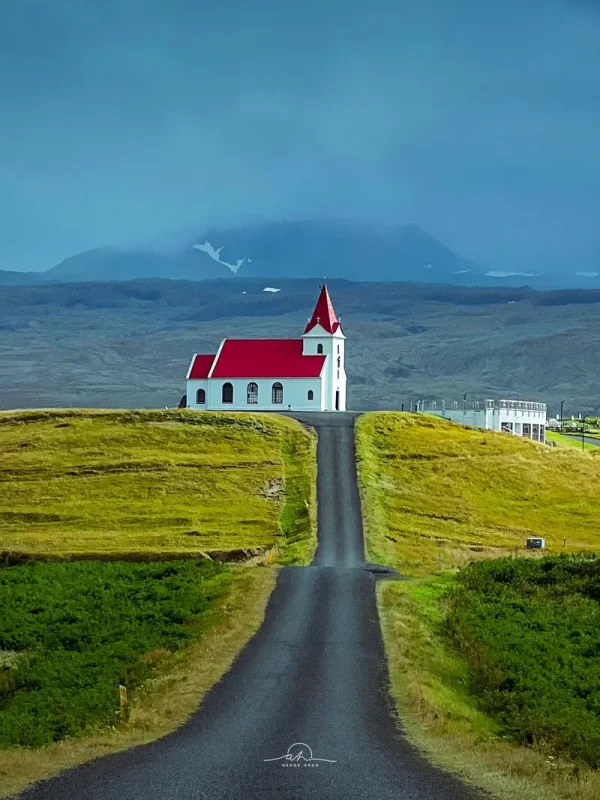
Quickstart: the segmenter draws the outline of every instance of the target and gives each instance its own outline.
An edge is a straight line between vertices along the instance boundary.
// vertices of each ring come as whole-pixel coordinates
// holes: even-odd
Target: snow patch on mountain
[[[533,277],[537,274],[533,272],[500,271],[488,271],[486,274],[487,277],[500,278],[504,278],[520,276],[525,277]]]
[[[225,261],[221,260],[220,256],[223,246],[216,248],[209,242],[205,241],[203,244],[197,243],[193,245],[193,249],[197,249],[206,253],[215,261],[229,268],[235,274],[247,259],[238,259],[237,264],[232,264]],[[249,263],[252,259],[248,259]]]
[[[578,276],[592,278],[598,277],[599,273],[594,271],[579,271],[575,273]]]

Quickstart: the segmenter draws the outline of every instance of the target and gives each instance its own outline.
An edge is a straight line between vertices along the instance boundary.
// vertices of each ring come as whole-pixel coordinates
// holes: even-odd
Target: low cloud
[[[77,251],[100,246],[152,243],[163,246],[199,235],[205,227],[244,225],[271,219],[349,217],[374,222],[419,224],[463,256],[486,262],[496,270],[517,263],[527,271],[532,259],[564,253],[566,265],[575,242],[582,258],[600,248],[594,199],[600,191],[599,16],[590,4],[535,0],[498,4],[437,0],[410,3],[399,0],[328,0],[294,4],[265,0],[226,0],[220,3],[66,0],[58,4],[32,0],[0,3],[0,98],[3,116],[0,134],[0,268],[42,269]]]

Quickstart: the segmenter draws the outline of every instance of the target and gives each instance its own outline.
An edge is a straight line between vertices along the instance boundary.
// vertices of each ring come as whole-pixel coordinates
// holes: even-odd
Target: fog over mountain
[[[207,229],[243,229],[265,221],[349,219],[372,225],[417,225],[451,251],[489,271],[577,275],[578,284],[600,269],[597,199],[600,192],[600,13],[598,4],[576,0],[509,0],[495,4],[471,0],[371,0],[305,0],[296,3],[277,0],[171,0],[65,0],[51,4],[37,0],[7,0],[0,4],[0,270],[47,270],[70,256],[99,248],[153,246],[156,253],[171,253]]]

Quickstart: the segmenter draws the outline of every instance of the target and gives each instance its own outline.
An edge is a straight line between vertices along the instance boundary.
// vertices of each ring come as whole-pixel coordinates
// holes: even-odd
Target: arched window
[[[308,390],[308,392],[307,397],[309,401],[312,401],[314,398],[314,394],[313,390]]]
[[[319,343],[317,346],[317,354],[323,354],[323,345]]]
[[[258,385],[254,382],[250,382],[247,387],[247,404],[258,404]]]
[[[272,404],[283,404],[283,387],[281,383],[277,382],[272,385]]]
[[[204,389],[201,388],[197,390],[196,397],[196,403],[199,404],[205,404],[206,400],[206,393]]]
[[[227,383],[223,384],[222,391],[222,403],[233,403],[233,387],[231,383],[227,382]]]

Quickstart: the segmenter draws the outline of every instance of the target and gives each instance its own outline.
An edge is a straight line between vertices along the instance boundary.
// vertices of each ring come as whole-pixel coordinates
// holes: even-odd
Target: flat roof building
[[[448,402],[444,401],[416,401],[416,411],[438,415],[457,423],[476,428],[506,432],[536,441],[545,443],[547,408],[546,403],[519,400],[493,399],[470,401],[465,400]]]

